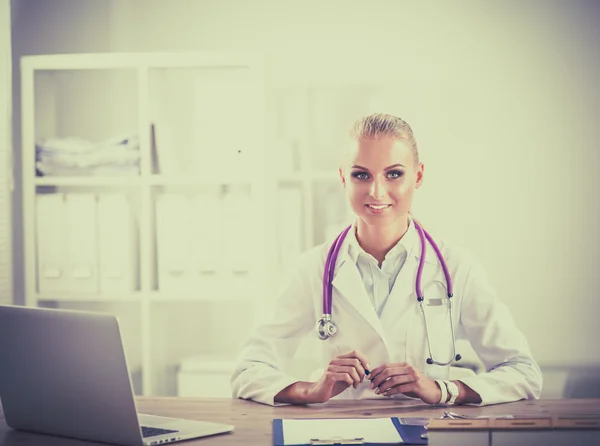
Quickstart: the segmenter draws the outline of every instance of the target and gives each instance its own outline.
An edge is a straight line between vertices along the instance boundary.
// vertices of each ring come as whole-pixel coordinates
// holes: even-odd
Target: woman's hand
[[[431,404],[435,404],[439,403],[441,396],[441,390],[436,382],[422,374],[419,370],[407,363],[393,363],[381,365],[370,372],[369,378],[371,381],[371,388],[376,389],[376,393],[388,396],[401,393],[407,396],[420,399],[426,403]]]
[[[319,380],[311,385],[307,393],[307,402],[312,403],[322,403],[341,393],[352,385],[355,389],[363,381],[366,374],[365,371],[369,369],[368,361],[360,352],[352,351],[347,353],[340,355],[331,360],[326,371]]]

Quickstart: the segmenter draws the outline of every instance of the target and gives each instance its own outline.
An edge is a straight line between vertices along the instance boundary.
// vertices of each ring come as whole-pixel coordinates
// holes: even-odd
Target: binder
[[[387,418],[325,419],[312,419],[294,420],[274,419],[272,423],[273,446],[285,446],[292,445],[296,446],[313,445],[393,445],[397,444],[420,445],[427,444],[426,426],[418,425],[403,424],[397,417]],[[297,437],[286,439],[285,426],[285,421],[303,422],[307,425],[301,427],[307,429],[314,428],[316,423],[323,423],[324,429],[317,429],[322,432],[328,430],[325,426],[340,422],[346,422],[361,426],[352,431],[360,434],[355,433],[348,438],[344,435],[327,435],[316,435],[324,438],[315,438],[306,430],[306,441],[301,443],[294,442]],[[395,430],[395,434],[392,442],[387,442],[370,441],[375,431],[380,431],[381,426],[387,426],[386,420],[391,424],[391,431]]]
[[[252,230],[255,219],[252,214],[252,197],[249,191],[241,187],[230,187],[229,192],[225,196],[223,204],[223,256],[224,268],[232,273],[246,273],[250,271],[255,250],[257,248]]]
[[[185,195],[174,193],[165,193],[157,196],[156,206],[157,244],[158,266],[158,289],[162,292],[176,291],[181,292],[188,292],[193,290],[191,270],[190,235],[190,222],[189,201]]]
[[[65,229],[65,212],[64,197],[62,193],[53,193],[49,194],[40,194],[36,196],[37,275],[39,293],[50,293],[68,290],[70,285],[67,283],[66,272]]]
[[[77,293],[96,293],[98,289],[98,268],[96,228],[97,220],[96,213],[97,209],[95,195],[91,193],[67,193],[65,197],[66,209],[67,253],[68,259],[67,278],[69,286],[69,291]]]
[[[302,204],[302,194],[300,190],[296,188],[286,188],[278,190],[278,239],[279,263],[285,272],[289,271],[302,253],[302,225],[303,221]]]
[[[198,275],[209,273],[217,273],[221,268],[222,213],[220,197],[215,193],[201,193],[193,197],[191,206],[193,235],[192,240],[195,270],[195,274],[198,280],[202,280]]]
[[[103,193],[98,195],[98,242],[100,291],[104,293],[111,292],[128,292],[136,289],[136,265],[134,227],[130,204],[126,194]]]

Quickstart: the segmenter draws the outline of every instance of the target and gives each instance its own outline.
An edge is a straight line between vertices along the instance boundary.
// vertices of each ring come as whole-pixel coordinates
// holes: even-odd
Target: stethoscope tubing
[[[331,318],[333,284],[332,284],[335,268],[335,264],[342,244],[351,227],[349,226],[341,233],[340,233],[330,248],[327,257],[325,274],[328,279],[323,281],[323,315],[329,315]]]
[[[442,268],[447,286],[447,294],[450,299],[453,295],[453,290],[452,281],[444,258],[438,246],[428,232],[424,230],[420,224],[414,219],[412,220],[415,224],[415,228],[418,232],[420,237],[421,253],[416,279],[416,291],[418,300],[422,301],[424,297],[421,286],[421,280],[422,272],[426,255],[426,245],[425,238],[430,243],[436,253]]]

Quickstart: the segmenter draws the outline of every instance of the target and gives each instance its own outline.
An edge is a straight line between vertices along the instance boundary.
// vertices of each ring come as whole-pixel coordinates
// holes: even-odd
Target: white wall
[[[380,101],[386,110],[400,114],[413,125],[426,165],[426,181],[414,209],[431,231],[446,236],[474,251],[487,269],[501,296],[509,305],[541,363],[600,363],[598,316],[600,312],[600,280],[595,272],[600,260],[598,177],[600,135],[595,124],[600,110],[600,94],[594,82],[600,77],[600,32],[596,26],[600,13],[597,1],[449,1],[432,3],[380,0],[361,2],[305,0],[301,2],[266,0],[245,1],[221,0],[136,1],[21,0],[13,37],[16,54],[109,51],[171,51],[254,49],[265,51],[269,59],[268,77],[272,88],[293,84],[380,81],[395,87]]]

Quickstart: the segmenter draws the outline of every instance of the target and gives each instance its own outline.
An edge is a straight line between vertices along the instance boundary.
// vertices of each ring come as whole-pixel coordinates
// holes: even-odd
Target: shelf
[[[213,294],[209,296],[205,293],[203,298],[199,295],[203,293],[185,291],[187,292],[165,292],[153,291],[155,292],[143,293],[139,292],[130,294],[113,294],[109,295],[103,294],[77,294],[62,292],[55,294],[39,294],[34,297],[37,302],[101,302],[105,303],[138,302],[146,301],[155,302],[226,302],[230,303],[237,302],[250,302],[251,299],[246,290],[245,295],[235,295],[236,293]]]
[[[266,231],[253,231],[249,243],[256,245],[245,273],[238,273],[232,264],[211,275],[201,270],[179,282],[159,268],[161,255],[169,256],[159,249],[156,205],[161,194],[179,194],[188,198],[206,192],[224,198],[251,191],[252,207],[251,223],[263,228],[272,220],[266,196],[271,179],[265,173],[265,88],[263,55],[252,52],[203,52],[171,54],[117,53],[27,56],[21,59],[21,130],[23,150],[23,248],[26,301],[29,305],[122,313],[124,346],[129,352],[133,351],[141,373],[138,390],[146,396],[167,394],[171,376],[165,371],[190,353],[218,351],[229,359],[237,346],[233,339],[215,339],[210,329],[197,340],[186,339],[186,330],[180,333],[181,342],[163,339],[163,325],[197,329],[222,325],[245,332],[264,312],[264,303],[268,294],[270,246]],[[75,135],[90,141],[102,141],[132,131],[139,137],[139,170],[105,171],[101,177],[73,171],[76,176],[54,176],[36,177],[35,141],[54,135]],[[111,262],[105,259],[103,265],[94,264],[98,257],[123,246],[125,242],[133,244],[132,270],[138,289],[110,292],[100,284],[80,293],[69,289],[69,281],[47,285],[39,282],[40,252],[58,254],[48,265],[66,271],[75,261],[92,266],[99,281]],[[48,201],[47,214],[38,211],[38,197],[55,193],[84,193],[101,195],[110,191],[125,195],[131,212],[132,228],[123,218],[123,209],[100,207],[101,199],[95,202],[98,218],[116,226],[95,235],[94,260],[81,241],[90,241],[90,231],[68,231],[73,228],[90,228],[91,224],[73,218],[79,215],[92,215],[90,204],[83,213],[74,207],[66,207],[57,212]],[[205,160],[195,147],[205,147],[214,128],[198,125],[204,119],[212,125],[224,122],[216,118],[231,115],[219,92],[226,87],[235,93],[238,86],[243,94],[231,94],[230,102],[244,106],[238,108],[248,129],[233,134],[224,147],[245,147],[243,152],[208,153]],[[201,249],[185,240],[180,253]],[[118,225],[126,225],[130,235],[117,234]],[[109,97],[127,97],[125,104],[115,104]],[[48,231],[39,236],[38,228],[57,227],[57,232]],[[89,108],[88,93],[93,91],[94,107]],[[78,242],[60,243],[59,237]],[[302,176],[296,175],[294,180],[305,184]],[[46,291],[61,287],[67,291]],[[124,257],[120,255],[113,258],[115,263]]]
[[[249,52],[203,52],[202,54],[185,52],[176,53],[90,53],[24,56],[21,60],[21,67],[25,70],[67,70],[128,69],[144,67],[149,68],[199,68],[203,67],[207,68],[224,67],[228,68],[245,67],[264,62],[262,54]]]
[[[319,181],[320,182],[339,182],[340,180],[337,170],[333,169],[332,170],[314,171],[304,173],[300,172],[283,175],[278,176],[277,180],[279,183],[283,183],[298,182],[298,183]]]
[[[218,175],[211,176],[204,174],[202,176],[184,177],[153,175],[149,177],[148,184],[159,186],[195,186],[218,185],[226,185],[235,184],[239,185],[250,184],[255,184],[255,180],[238,176]]]
[[[34,298],[39,302],[111,302],[115,303],[124,302],[141,302],[143,297],[141,292],[122,293],[100,294],[73,293],[71,292],[57,292],[52,294],[46,293],[38,293]]]
[[[35,177],[35,186],[82,186],[86,187],[109,186],[139,186],[144,185],[167,186],[197,186],[238,184],[236,185],[255,184],[255,180],[238,176],[219,175],[209,176],[204,175],[201,177],[181,177],[154,175],[147,177],[135,176],[125,177],[121,176],[99,177]]]
[[[149,292],[147,297],[150,301],[163,302],[239,302],[252,301],[256,295],[260,295],[260,287],[250,278],[237,278],[227,275],[218,275],[211,279],[204,279],[202,283],[191,287],[186,288],[169,290],[157,290]]]
[[[84,177],[49,177],[35,177],[35,186],[87,186],[91,187],[100,186],[137,186],[142,184],[142,178],[138,176],[130,176],[126,177],[122,176],[96,177],[92,176]]]
[[[150,294],[149,301],[153,302],[170,303],[168,302],[179,303],[183,302],[206,303],[216,303],[220,302],[225,303],[234,303],[251,302],[251,296],[234,296],[227,294],[216,295],[214,294],[210,296],[200,297],[198,293],[187,292],[183,293],[172,292],[174,293],[162,292],[155,292]]]

